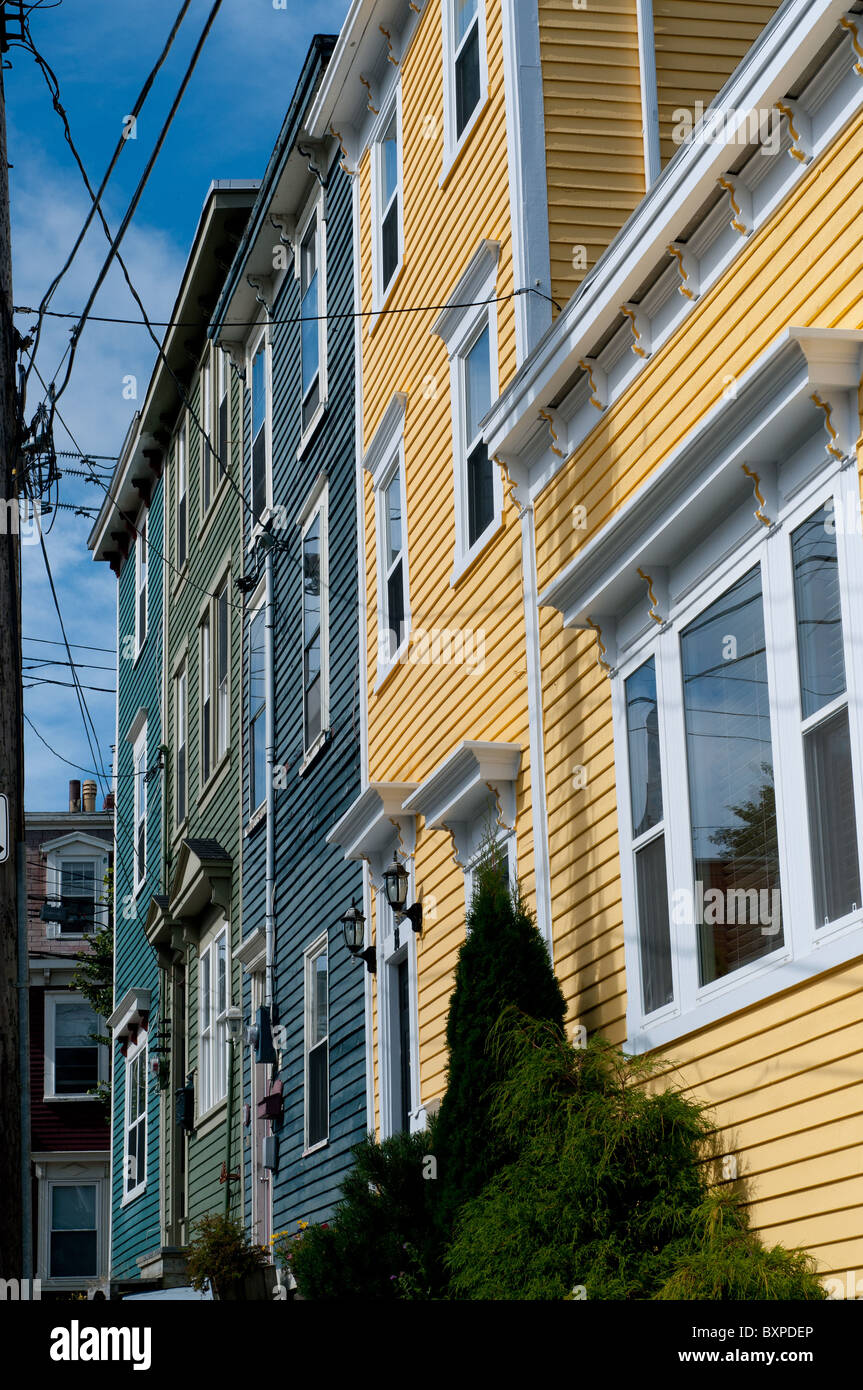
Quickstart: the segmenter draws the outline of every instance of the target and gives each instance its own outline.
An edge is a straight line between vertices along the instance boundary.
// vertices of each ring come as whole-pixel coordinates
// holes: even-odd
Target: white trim
[[[111,843],[85,834],[73,834],[42,844],[40,848],[45,857],[45,896],[48,901],[60,902],[62,898],[62,872],[64,864],[77,861],[94,863],[93,897],[94,909],[93,932],[109,925],[109,905],[99,901],[110,860]],[[82,931],[64,931],[59,923],[47,923],[46,934],[49,938],[66,939],[82,938],[90,934]]]
[[[135,525],[135,582],[134,586],[135,662],[140,655],[149,631],[149,517],[148,509],[145,504],[140,510]],[[143,595],[144,632],[142,637],[141,630],[141,599]]]
[[[87,1091],[61,1094],[56,1094],[56,1008],[58,1003],[74,1003],[84,1005],[91,1010],[98,1024],[104,1025],[104,1021],[100,1019],[83,995],[71,989],[58,990],[46,990],[44,998],[44,1068],[43,1101],[51,1103],[82,1102],[95,1103],[96,1097]],[[97,1058],[97,1084],[108,1080],[109,1071],[108,1060],[108,1048],[94,1042]],[[98,1027],[92,1031],[98,1032]]]
[[[326,410],[328,393],[327,344],[326,207],[322,189],[318,186],[310,199],[303,214],[297,221],[296,252],[294,259],[294,274],[299,283],[300,309],[302,305],[302,274],[303,244],[312,220],[316,218],[316,270],[318,277],[318,403],[304,427],[302,417],[303,404],[302,385],[302,347],[300,354],[300,439],[296,455],[297,461],[301,458]]]
[[[231,934],[224,916],[220,916],[202,938],[198,951],[197,974],[197,991],[198,995],[196,1025],[197,1047],[197,1084],[195,1088],[196,1129],[227,1102],[228,1072],[231,1062],[226,1022],[227,1012],[232,1004],[232,961]],[[218,974],[219,946],[223,940],[225,947],[225,1009],[220,1012],[218,1005]],[[205,958],[208,962],[210,991],[210,1008],[206,1023],[204,1019],[202,980]],[[221,1035],[224,1048],[221,1069],[219,1062],[219,1045]],[[206,1059],[204,1055],[205,1043],[207,1047]]]
[[[320,729],[310,742],[306,743],[306,702],[304,657],[306,640],[304,606],[301,594],[301,642],[300,667],[302,688],[304,763],[308,762],[325,742],[329,734],[330,694],[329,627],[329,508],[328,481],[326,475],[317,479],[303,508],[300,537],[301,555],[300,569],[301,585],[304,581],[303,550],[306,536],[315,519],[319,519],[319,641],[320,671]]]
[[[485,0],[477,0],[477,18],[479,42],[479,68],[480,88],[477,102],[460,135],[456,130],[456,92],[455,73],[456,51],[453,0],[442,0],[442,51],[444,130],[443,149],[443,164],[439,182],[443,184],[481,116],[487,104],[489,92]]]
[[[411,618],[406,487],[406,464],[403,433],[392,446],[389,455],[376,471],[374,492],[375,496],[377,595],[376,651],[376,690],[407,652],[410,640]],[[387,567],[386,550],[388,543],[388,518],[386,514],[386,496],[388,488],[397,476],[399,480],[401,537],[401,548],[391,566]],[[404,614],[401,636],[396,633],[396,645],[392,645],[387,583],[390,575],[399,562],[402,567]]]
[[[516,821],[516,784],[521,762],[521,749],[518,744],[464,740],[440,763],[435,770],[403,803],[403,812],[409,815],[423,815],[428,830],[445,830],[453,836],[458,860],[464,867],[479,850],[487,819],[492,815],[501,829],[514,830]]]
[[[373,315],[369,324],[370,332],[376,321],[375,316],[385,304],[400,274],[404,261],[404,184],[403,161],[402,85],[400,74],[394,92],[381,112],[381,119],[370,147],[371,169],[372,301]],[[397,201],[397,234],[398,246],[397,263],[386,285],[382,284],[383,240],[383,226],[382,188],[383,180],[383,139],[394,120],[396,129],[397,184],[393,196]]]
[[[148,1089],[150,1082],[148,1059],[147,1032],[143,1029],[138,1035],[134,1043],[129,1044],[125,1058],[125,1076],[123,1122],[124,1128],[123,1151],[123,1170],[121,1208],[126,1206],[138,1197],[146,1190],[149,1128],[149,1102]],[[140,1069],[142,1054],[144,1077],[144,1105],[143,1114],[136,1117],[135,1123],[137,1128],[143,1128],[144,1177],[131,1188],[127,1188],[127,1176],[129,1172],[130,1104],[131,1092],[130,1083],[130,1070],[134,1064]]]
[[[108,1252],[110,1188],[109,1183],[109,1156],[107,1152],[98,1160],[89,1154],[66,1152],[62,1154],[40,1155],[35,1163],[38,1186],[38,1236],[36,1277],[40,1279],[43,1290],[64,1291],[81,1290],[101,1282],[109,1273]],[[95,1274],[64,1277],[50,1277],[50,1239],[52,1228],[52,1194],[54,1188],[64,1186],[95,1187],[96,1255],[97,1270]]]
[[[246,382],[250,399],[249,420],[249,507],[252,519],[249,547],[253,546],[273,508],[273,403],[272,348],[269,320],[265,318],[258,329],[253,331],[249,338],[246,354]],[[255,511],[254,500],[255,493],[254,452],[255,437],[254,430],[254,403],[253,365],[263,343],[264,351],[264,386],[266,398],[265,418],[261,427],[265,432],[265,502],[263,510],[260,514]]]
[[[257,723],[262,712],[264,717],[264,745],[266,750],[266,730],[268,723],[269,692],[265,681],[264,701],[256,710],[254,720],[250,717],[252,713],[251,672],[251,641],[253,624],[259,616],[263,614],[264,630],[264,647],[265,659],[268,640],[266,591],[263,582],[258,587],[246,611],[245,622],[244,643],[248,642],[247,689],[244,693],[245,719],[245,739],[249,745],[249,801],[245,808],[247,830],[264,818],[267,801],[267,766],[264,773],[264,786],[260,789],[263,797],[255,806],[251,805],[254,788],[254,759],[252,755],[251,740],[253,723]]]
[[[121,1041],[127,1036],[131,1024],[140,1022],[140,1016],[151,1009],[151,990],[142,988],[130,988],[105,1022],[115,1042]]]
[[[420,1067],[419,1044],[417,935],[406,921],[397,925],[383,888],[376,886],[378,1008],[381,1121],[381,1137],[385,1139],[397,1131],[396,1089],[400,1082],[395,1065],[396,1024],[398,1012],[397,967],[406,960],[408,967],[410,1075],[411,1089],[408,1106],[408,1127],[410,1132],[425,1128],[425,1114],[420,1097]],[[408,862],[409,876],[409,898],[415,897],[415,866],[412,853]]]
[[[636,0],[637,19],[644,161],[645,189],[649,189],[661,173],[661,161],[653,9],[652,0]]]
[[[147,875],[147,862],[148,858],[147,791],[146,781],[148,756],[147,741],[148,729],[145,720],[136,737],[133,746],[133,832],[134,836],[133,849],[133,890],[136,896],[143,886]],[[139,853],[139,828],[143,824],[143,865]]]
[[[535,896],[537,925],[546,943],[552,965],[554,961],[554,943],[545,761],[545,733],[543,707],[542,666],[536,561],[535,513],[531,507],[524,510],[521,520],[523,594],[529,733]]]
[[[324,930],[303,952],[304,1027],[303,1053],[304,1063],[304,1104],[303,1157],[329,1145],[331,1116],[330,1053],[331,1028],[330,1023],[331,993],[330,988],[330,952],[328,932]],[[327,1034],[325,1040],[320,1040],[315,1046],[320,1046],[324,1041],[327,1049],[327,1080],[326,1084],[327,1114],[326,1135],[310,1144],[309,1139],[309,1067],[313,985],[314,981],[313,970],[314,962],[324,952],[327,957]]]
[[[539,37],[538,0],[501,0],[510,212],[514,282],[516,289],[541,290],[540,294],[527,292],[515,298],[516,362],[519,367],[552,323],[551,295],[551,276],[542,69]]]

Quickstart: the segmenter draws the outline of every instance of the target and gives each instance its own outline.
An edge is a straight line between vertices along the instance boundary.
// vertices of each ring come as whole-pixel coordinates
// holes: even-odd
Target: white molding
[[[423,816],[428,830],[445,830],[453,836],[460,864],[466,864],[477,851],[476,837],[483,838],[483,816],[496,815],[498,825],[514,830],[516,818],[516,786],[522,751],[519,744],[464,740],[438,766],[403,803],[403,810],[411,815]]]
[[[266,963],[266,935],[262,927],[255,927],[233,951],[233,959],[241,964],[245,972],[251,975],[264,973]]]
[[[395,847],[402,842],[409,845],[415,837],[415,817],[404,812],[406,800],[418,789],[414,782],[374,782],[367,785],[326,837],[327,843],[340,846],[347,860],[363,860],[368,864],[377,888],[381,886],[383,870]]]
[[[133,1024],[140,1026],[140,1016],[144,1013],[150,1013],[152,996],[150,989],[140,988],[130,988],[105,1023],[111,1032],[115,1041],[122,1041],[127,1037]]]
[[[148,716],[148,707],[140,706],[125,735],[125,741],[134,745],[137,741],[142,730],[146,727]]]
[[[327,929],[303,950],[303,1008],[304,1024],[303,1047],[303,1157],[326,1147],[330,1140],[332,1115],[331,1078],[330,978],[331,970],[329,934]],[[314,960],[325,951],[327,956],[327,1082],[326,1086],[327,1114],[326,1135],[310,1146],[309,1139],[309,1070],[311,1009],[310,968]]]
[[[97,1098],[85,1091],[58,1095],[55,1090],[56,1007],[58,1003],[80,1003],[90,1008],[98,1022],[102,1022],[80,992],[69,989],[49,990],[44,995],[44,1069],[43,1100],[50,1103],[83,1102],[94,1104]],[[93,1043],[97,1056],[97,1082],[107,1081],[109,1076],[108,1049],[102,1045]]]
[[[521,519],[523,594],[530,753],[532,817],[536,911],[537,925],[545,941],[553,964],[554,945],[545,761],[545,734],[543,710],[542,665],[537,589],[535,516],[532,508],[525,508]]]
[[[637,19],[644,161],[645,188],[649,189],[661,174],[661,161],[653,9],[652,0],[637,0]]]
[[[303,580],[302,551],[306,535],[316,517],[320,519],[319,536],[319,600],[320,682],[320,729],[308,746],[305,741],[305,689],[303,689],[303,734],[304,758],[300,770],[301,774],[326,741],[329,731],[330,696],[329,611],[329,491],[327,474],[319,474],[303,507],[300,538],[301,554],[301,585]],[[305,685],[304,668],[305,636],[303,612],[301,610],[301,643],[300,662],[301,682]],[[304,607],[301,593],[301,609]]]
[[[361,457],[360,461],[362,469],[371,475],[373,486],[377,489],[380,485],[380,475],[391,461],[392,455],[403,438],[408,394],[397,390],[392,396],[382,415],[369,446]]]
[[[501,249],[501,242],[487,238],[482,238],[470,260],[447,297],[446,304],[432,325],[430,332],[442,340],[450,353],[458,351],[466,331],[465,325],[483,305],[475,302],[491,299],[494,295]]]
[[[477,103],[460,135],[456,134],[455,44],[453,0],[442,0],[441,8],[442,20],[443,124],[443,161],[439,184],[444,183],[482,115],[489,98],[489,83],[486,24],[486,0],[477,0],[478,48],[480,85]]]
[[[539,35],[538,0],[502,0],[504,78],[513,269],[516,289],[539,289],[542,294],[524,293],[515,298],[516,360],[519,367],[552,322],[551,292],[551,277],[542,68]]]
[[[382,308],[398,278],[404,262],[405,249],[404,234],[404,187],[403,152],[402,86],[399,71],[394,91],[389,95],[378,119],[376,131],[370,145],[371,161],[371,192],[372,316],[369,322],[369,332],[373,329],[377,315]],[[397,264],[386,286],[381,283],[383,250],[382,245],[382,139],[393,118],[396,124],[397,184],[396,196],[398,211],[397,225],[398,243]]]

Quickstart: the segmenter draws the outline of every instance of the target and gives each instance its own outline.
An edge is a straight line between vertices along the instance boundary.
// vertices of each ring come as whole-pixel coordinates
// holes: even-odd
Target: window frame
[[[296,458],[301,458],[327,408],[328,386],[327,351],[327,318],[326,227],[322,190],[316,189],[297,224],[294,263],[294,273],[297,284],[300,313],[302,309],[303,289],[303,249],[311,223],[315,220],[316,254],[316,267],[318,278],[318,401],[306,424],[303,423],[303,408],[305,396],[302,390],[302,325],[300,325],[299,443]]]
[[[409,647],[411,632],[410,590],[409,579],[409,543],[407,522],[406,475],[404,440],[402,435],[390,450],[387,460],[375,478],[376,561],[377,577],[377,686],[381,683],[393,668],[401,662]],[[396,642],[394,647],[389,645],[389,635],[392,631],[389,622],[388,582],[395,564],[388,569],[386,558],[388,519],[386,511],[386,497],[389,486],[398,473],[400,487],[402,542],[400,553],[403,568],[404,630],[401,640]],[[387,634],[387,649],[384,653],[384,634]]]
[[[709,566],[670,609],[666,623],[633,639],[612,674],[615,759],[621,791],[618,800],[627,979],[629,1037],[645,1047],[657,1046],[798,983],[802,975],[827,968],[831,948],[843,960],[856,939],[863,940],[863,904],[831,923],[816,925],[803,738],[813,723],[803,720],[793,585],[791,534],[833,496],[836,517],[860,512],[856,469],[843,469],[835,462],[819,468],[780,508],[775,526],[742,538],[718,566]],[[698,982],[697,952],[685,934],[693,926],[675,922],[673,892],[683,890],[693,902],[695,890],[680,642],[682,630],[758,564],[761,576],[784,941],[776,949],[702,986]],[[637,841],[632,836],[624,683],[651,655],[655,655],[674,1000],[649,1015],[642,1008],[642,975],[638,936],[637,890],[634,879],[634,848],[655,833],[655,826]],[[818,711],[817,724],[842,704],[848,709],[859,876],[863,885],[863,759],[860,752],[863,720],[857,707],[863,687],[860,622],[849,597],[863,581],[863,550],[859,533],[850,535],[836,526],[836,541],[846,687],[842,697]],[[794,641],[783,646],[779,634],[794,632]],[[793,850],[805,843],[805,854]]]
[[[304,757],[300,769],[301,773],[328,738],[330,707],[329,612],[329,508],[328,480],[325,475],[315,483],[311,494],[298,519],[300,530],[300,582],[302,587],[304,576],[303,566],[305,538],[316,518],[320,519],[319,544],[320,623],[319,628],[320,660],[320,730],[310,741],[307,737],[307,719],[305,669],[306,636],[304,595],[301,588],[301,656],[302,712]]]
[[[328,1146],[330,1141],[331,1115],[330,1032],[330,960],[328,932],[324,931],[305,949],[303,957],[304,999],[304,1035],[303,1044],[304,1066],[304,1157]],[[312,1050],[322,1046],[326,1046],[326,1098],[327,1104],[326,1135],[310,1143],[309,1061]],[[323,952],[327,954],[327,1037],[310,1047],[312,1020],[314,972],[314,963]]]
[[[102,1170],[94,1170],[92,1165],[82,1163],[83,1172],[76,1176],[71,1176],[73,1167],[79,1166],[70,1163],[62,1167],[54,1164],[47,1165],[45,1177],[40,1180],[40,1202],[44,1216],[44,1235],[39,1238],[40,1262],[43,1268],[42,1281],[44,1287],[56,1290],[66,1290],[85,1287],[98,1279],[105,1267],[105,1253],[106,1215],[104,1208],[107,1179],[102,1176]],[[51,1275],[51,1238],[53,1231],[53,1190],[64,1187],[95,1188],[96,1274]]]
[[[148,509],[143,507],[136,522],[135,565],[135,660],[139,657],[146,642],[149,626],[149,557],[147,552],[149,537],[149,516]]]
[[[147,873],[147,795],[146,785],[147,763],[147,725],[145,721],[133,742],[133,824],[134,834],[133,857],[133,887],[136,896],[145,884]],[[143,842],[144,846],[143,861],[139,849],[140,838],[138,830],[143,827]]]
[[[214,424],[217,460],[216,465],[216,488],[230,469],[232,446],[232,433],[231,364],[227,354],[222,348],[214,348],[215,365]],[[225,429],[223,440],[221,418],[223,405],[226,413]]]
[[[105,1031],[105,1021],[98,1016],[81,993],[71,989],[45,990],[44,1003],[44,1052],[43,1101],[47,1103],[79,1103],[98,1104],[97,1097],[87,1091],[58,1094],[56,1090],[56,1011],[58,1003],[79,1003],[87,1006]],[[109,1068],[108,1047],[94,1042],[92,1047],[96,1050],[97,1066],[96,1084],[109,1081]]]
[[[471,440],[467,439],[467,359],[487,328],[489,347],[489,386],[492,405],[497,398],[499,386],[498,335],[496,304],[490,303],[480,307],[465,319],[461,332],[451,345],[450,358],[456,539],[454,568],[452,582],[456,582],[486,548],[501,526],[504,501],[502,479],[498,465],[489,457],[492,474],[493,510],[491,519],[474,540],[470,542],[470,505],[468,467],[471,450],[479,436]]]
[[[443,165],[440,182],[444,182],[482,115],[489,98],[486,7],[485,0],[477,0],[477,11],[480,91],[478,100],[461,133],[457,132],[456,60],[466,40],[467,34],[457,45],[456,30],[455,0],[442,0],[442,46],[444,134],[443,149]]]
[[[266,687],[267,645],[267,608],[265,587],[262,583],[246,611],[244,640],[248,643],[246,671],[247,675],[244,733],[248,740],[249,790],[249,802],[246,808],[246,820],[253,820],[267,804],[267,784],[266,730],[269,693]],[[263,696],[253,714],[251,680],[251,637],[253,624],[260,616],[263,624],[264,682]],[[261,799],[253,805],[255,786],[253,728],[263,718],[264,760],[264,773]]]
[[[175,715],[174,734],[175,756],[175,786],[174,805],[175,827],[180,828],[187,820],[189,805],[189,752],[188,729],[188,658],[185,651],[174,672],[174,709]],[[181,815],[180,790],[181,783],[180,770],[181,762],[179,756],[183,753],[183,794]],[[180,695],[181,688],[183,693],[181,702]]]
[[[226,1102],[229,1061],[228,1054],[227,1013],[232,1000],[231,955],[228,923],[222,920],[214,926],[204,939],[198,954],[198,994],[197,1023],[198,1085],[196,1089],[197,1118],[199,1123]],[[225,999],[224,1010],[218,1008],[219,969],[220,959],[224,960]],[[205,1024],[203,979],[205,966],[209,973],[209,1007]],[[224,953],[221,958],[219,948],[223,945]],[[220,1038],[223,1046],[219,1052]]]
[[[199,675],[199,698],[198,703],[199,725],[199,785],[202,790],[209,782],[214,770],[212,735],[213,727],[213,652],[211,607],[208,601],[199,619],[198,630]]]
[[[145,1030],[141,1030],[134,1042],[128,1044],[124,1061],[125,1071],[122,1189],[121,1206],[125,1206],[143,1193],[147,1185],[147,1153],[149,1102],[148,1090],[149,1082],[147,1034]],[[130,1155],[129,1141],[133,1124],[143,1130],[143,1146],[136,1151],[143,1154],[143,1177],[131,1187],[127,1186]],[[130,1122],[131,1102],[130,1076],[133,1068],[143,1069],[144,1087],[144,1111],[136,1116],[134,1122]]]
[[[176,486],[176,558],[178,570],[182,571],[188,560],[189,523],[188,472],[188,443],[187,422],[184,414],[182,423],[174,436],[173,446]]]
[[[213,368],[211,344],[208,340],[201,360],[199,375],[200,384],[199,403],[199,417],[204,431],[198,431],[199,443],[200,495],[200,518],[202,528],[212,509],[216,491],[214,472],[214,461],[212,445],[214,412]]]
[[[383,109],[370,145],[371,166],[372,232],[372,309],[375,314],[383,308],[398,280],[404,263],[405,248],[404,237],[404,191],[402,96],[400,80],[392,96]],[[397,241],[398,251],[396,265],[388,281],[383,283],[383,222],[394,197],[397,201]],[[383,207],[384,167],[384,136],[395,122],[397,174],[396,188],[387,207]]]
[[[247,356],[247,386],[249,397],[249,505],[252,517],[248,549],[252,548],[273,508],[273,460],[272,415],[273,393],[272,366],[272,346],[268,321],[264,319],[250,338]],[[258,435],[254,431],[255,406],[254,389],[254,363],[262,347],[264,355],[264,374],[265,404],[264,419],[260,428],[264,430],[264,506],[259,514],[255,509],[255,484],[254,451]]]

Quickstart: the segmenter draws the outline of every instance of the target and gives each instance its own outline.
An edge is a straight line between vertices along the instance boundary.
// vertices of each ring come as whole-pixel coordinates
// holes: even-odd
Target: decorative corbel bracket
[[[768,528],[772,527],[778,511],[778,486],[777,471],[775,465],[762,464],[758,472],[751,469],[744,461],[741,465],[742,472],[752,481],[754,498],[757,504],[755,511],[755,518]]]
[[[753,229],[753,217],[751,193],[749,189],[739,178],[728,175],[719,176],[717,181],[720,187],[728,193],[732,214],[730,225],[735,230],[743,237],[748,237]]]
[[[244,350],[242,344],[231,341],[219,342],[220,349],[226,354],[237,377],[241,382],[245,383],[246,371]]]
[[[296,147],[298,152],[307,160],[309,170],[325,190],[328,182],[328,166],[327,149],[325,143],[317,140],[305,139],[302,142],[298,141]]]
[[[348,146],[348,132],[337,131],[331,122],[329,127],[330,133],[337,142],[341,152],[340,167],[345,174],[352,178],[356,177],[358,171],[357,167],[349,167],[352,161],[356,166],[356,160],[352,158]]]
[[[594,632],[596,639],[597,663],[607,677],[613,674],[617,662],[616,622],[613,616],[597,615],[588,615],[585,620],[584,630]]]
[[[638,567],[637,572],[647,586],[648,616],[658,626],[662,626],[667,620],[669,605],[668,571],[666,567],[649,564],[646,560],[644,565]]]
[[[810,163],[813,157],[813,144],[811,120],[809,116],[796,101],[788,97],[776,102],[776,109],[786,118],[792,142],[789,155],[804,165]]]
[[[383,24],[379,24],[379,29],[386,41],[388,50],[387,57],[389,62],[396,67],[399,68],[399,59],[397,55],[396,49],[393,43],[391,30],[387,29]]]
[[[277,232],[279,237],[279,241],[282,246],[289,248],[294,257],[296,253],[296,241],[297,225],[296,218],[292,214],[270,213],[270,223]]]
[[[257,302],[264,307],[268,317],[271,313],[273,302],[273,282],[271,276],[254,276],[247,274],[246,278],[247,282],[254,291]]]
[[[555,408],[539,409],[539,417],[546,422],[551,438],[550,448],[553,453],[564,460],[569,457],[568,440],[568,426]]]
[[[700,293],[700,283],[699,264],[697,259],[686,244],[679,242],[671,242],[666,249],[676,262],[681,281],[677,292],[691,301],[697,300]]]
[[[586,373],[590,390],[589,400],[598,410],[603,411],[608,403],[608,379],[607,374],[596,359],[587,357],[579,360],[578,366]]]
[[[839,24],[850,34],[851,44],[855,57],[852,70],[859,76],[863,77],[863,44],[861,44],[860,33],[861,16],[853,13],[840,17]]]
[[[856,456],[860,433],[856,393],[836,389],[829,391],[820,386],[810,397],[817,409],[822,412],[827,439],[826,448],[828,455],[842,462],[853,460]]]
[[[360,82],[366,90],[367,94],[367,107],[368,111],[375,115],[379,114],[379,109],[374,103],[375,100],[372,85],[361,73],[358,78]]]
[[[498,454],[493,457],[501,470],[505,497],[512,503],[521,519],[530,508],[529,490],[529,479],[528,470],[519,462],[513,459],[505,459]]]
[[[621,305],[621,313],[630,321],[633,337],[632,350],[634,354],[644,360],[650,357],[652,349],[650,320],[642,307],[637,304],[629,302]]]

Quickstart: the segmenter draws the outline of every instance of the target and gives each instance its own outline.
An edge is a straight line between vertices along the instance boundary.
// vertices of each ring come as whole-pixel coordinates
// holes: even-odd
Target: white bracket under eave
[[[647,589],[647,616],[658,626],[662,626],[667,620],[669,612],[669,577],[667,567],[650,563],[649,559],[643,558],[637,572]]]
[[[606,372],[595,358],[586,357],[579,359],[578,365],[586,374],[590,390],[589,402],[602,412],[607,406],[609,397],[608,386],[608,377]]]
[[[606,676],[611,676],[617,664],[618,654],[616,623],[615,616],[608,614],[590,614],[582,621],[573,625],[595,635],[596,645],[597,663]]]
[[[798,102],[789,97],[776,102],[776,108],[786,119],[792,144],[788,154],[803,165],[810,163],[813,157],[813,140],[811,119]]]
[[[502,478],[504,495],[516,508],[519,518],[523,517],[530,507],[529,486],[529,470],[516,458],[505,458],[497,453],[493,460],[500,467]]]
[[[738,178],[727,174],[719,177],[717,181],[719,185],[728,195],[732,214],[730,223],[731,227],[744,237],[748,237],[752,232],[754,224],[751,193],[750,189]]]
[[[630,324],[633,337],[631,349],[636,356],[645,360],[651,355],[652,347],[652,339],[650,319],[640,304],[628,302],[621,305],[621,313],[626,317]]]
[[[863,363],[863,332],[792,327],[789,332],[806,358],[810,401],[821,414],[827,439],[826,448],[828,455],[840,461],[855,458],[860,442],[860,418],[858,395]]]
[[[539,416],[547,425],[551,441],[549,447],[554,454],[565,461],[570,455],[568,444],[568,426],[556,408],[547,407],[539,410]]]
[[[861,43],[861,24],[863,24],[863,16],[855,13],[849,13],[839,19],[839,25],[849,33],[854,56],[853,71],[859,76],[863,77],[863,43]]]
[[[700,271],[699,262],[686,243],[672,242],[667,247],[668,252],[676,262],[681,282],[677,289],[680,294],[691,301],[697,300],[700,293]]]

